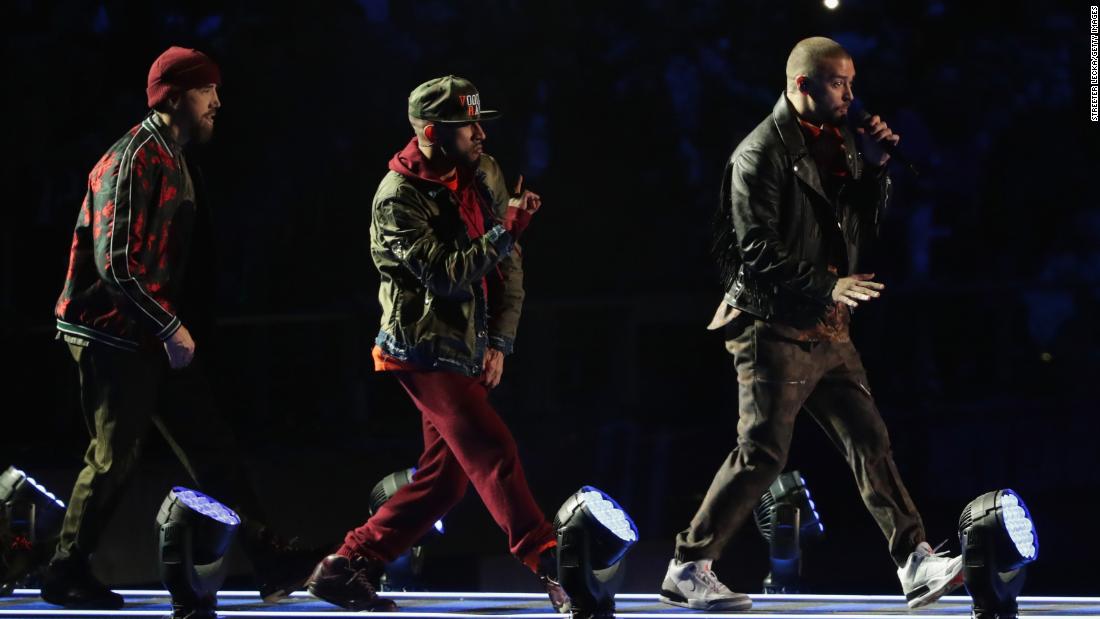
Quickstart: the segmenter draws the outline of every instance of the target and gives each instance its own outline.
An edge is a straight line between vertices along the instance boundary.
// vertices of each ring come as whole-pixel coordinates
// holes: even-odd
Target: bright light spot
[[[1005,493],[1001,498],[1002,514],[1005,527],[1021,556],[1027,559],[1034,558],[1036,554],[1034,526],[1025,509],[1020,503],[1019,499],[1013,494]]]
[[[824,6],[830,10],[834,10],[839,7],[839,0],[824,0]]]
[[[173,491],[182,504],[207,517],[222,523],[235,526],[240,524],[240,518],[233,510],[223,504],[201,492],[181,487],[174,487]]]
[[[593,517],[622,540],[632,542],[637,540],[637,536],[632,525],[623,511],[618,508],[598,491],[589,491],[581,494],[581,499]]]

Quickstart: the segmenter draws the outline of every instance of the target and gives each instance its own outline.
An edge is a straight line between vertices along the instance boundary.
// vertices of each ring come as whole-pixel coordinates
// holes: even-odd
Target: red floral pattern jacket
[[[88,176],[88,188],[77,219],[65,283],[54,310],[60,333],[132,351],[166,340],[178,330],[181,324],[177,311],[195,216],[194,194],[182,152],[156,115],[151,115],[111,146]]]

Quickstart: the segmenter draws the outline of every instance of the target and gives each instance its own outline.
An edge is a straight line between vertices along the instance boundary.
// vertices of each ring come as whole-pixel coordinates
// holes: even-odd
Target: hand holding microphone
[[[867,111],[858,100],[853,100],[848,111],[849,121],[861,137],[861,146],[865,158],[871,165],[884,166],[892,157],[906,165],[915,176],[920,176],[916,166],[897,148],[901,137],[894,133],[878,115],[874,115]]]

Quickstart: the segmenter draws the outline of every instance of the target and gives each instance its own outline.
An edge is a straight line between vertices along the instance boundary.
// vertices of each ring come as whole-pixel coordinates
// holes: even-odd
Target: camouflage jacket
[[[89,174],[87,191],[78,216],[72,241],[69,265],[63,289],[55,307],[57,328],[61,333],[131,351],[169,338],[182,325],[177,312],[183,285],[183,276],[195,218],[195,193],[181,148],[172,140],[165,126],[152,114],[111,146]]]
[[[499,165],[491,156],[483,155],[474,175],[474,184],[488,209],[485,235],[471,239],[452,192],[446,186],[390,170],[382,181],[373,199],[370,231],[372,259],[380,274],[379,300],[383,311],[376,343],[387,355],[427,368],[440,368],[473,376],[480,375],[487,346],[511,354],[524,296],[520,249],[501,224],[510,196]]]

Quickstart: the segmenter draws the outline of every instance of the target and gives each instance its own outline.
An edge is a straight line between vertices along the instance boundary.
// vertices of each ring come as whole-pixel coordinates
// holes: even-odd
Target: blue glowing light
[[[233,510],[216,500],[198,491],[180,487],[174,487],[173,492],[182,504],[203,515],[216,521],[229,525],[235,526],[240,524],[240,518]]]
[[[433,526],[436,531],[441,534],[444,533],[444,525],[442,520],[437,520],[434,524]]]
[[[587,486],[582,489],[580,497],[585,507],[593,517],[605,527],[622,540],[628,542],[635,542],[638,538],[637,528],[627,515],[615,501],[597,489]]]
[[[26,482],[31,484],[35,489],[58,505],[60,508],[65,509],[65,503],[56,497],[53,493],[49,491],[41,484],[20,469],[12,467],[17,474],[23,478]]]
[[[1000,500],[1002,520],[1005,528],[1021,557],[1029,561],[1034,560],[1037,555],[1038,542],[1034,524],[1031,519],[1029,512],[1019,496],[1010,490],[1004,490]]]

